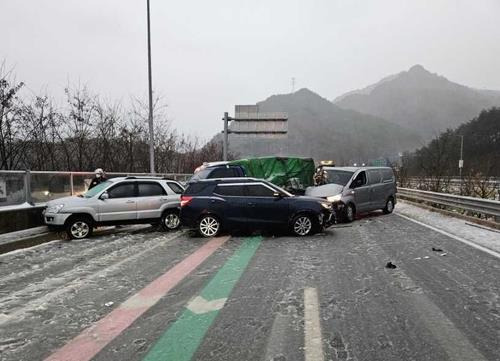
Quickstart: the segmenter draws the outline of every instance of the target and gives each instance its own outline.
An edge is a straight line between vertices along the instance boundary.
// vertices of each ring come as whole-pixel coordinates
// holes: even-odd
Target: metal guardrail
[[[464,183],[468,181],[470,177],[463,177],[462,181],[459,177],[442,177],[438,180],[443,183],[448,183],[454,185],[458,185],[462,182]],[[423,183],[423,184],[428,183],[436,182],[437,180],[436,178],[428,177],[417,177],[411,176],[413,177],[408,177],[409,181],[416,184]],[[490,177],[485,179],[485,183],[495,186],[500,185],[500,178],[496,177]]]
[[[426,191],[398,187],[398,194],[401,198],[411,200],[411,201],[432,203],[463,210],[468,212],[472,212],[488,216],[492,216],[499,220],[500,216],[500,201],[464,196],[460,196],[451,194]]]
[[[0,170],[0,210],[17,209],[24,207],[28,208],[37,205],[41,205],[50,200],[68,196],[81,194],[86,191],[91,180],[94,176],[94,172],[70,172],[38,171],[14,171]],[[192,174],[170,173],[159,173],[155,176],[169,177],[182,182],[188,180]],[[106,176],[110,178],[128,176],[151,176],[151,173],[107,172]]]

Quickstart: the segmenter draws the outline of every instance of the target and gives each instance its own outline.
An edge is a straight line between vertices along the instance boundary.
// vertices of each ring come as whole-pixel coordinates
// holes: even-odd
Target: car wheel
[[[383,212],[386,214],[389,214],[393,212],[394,208],[394,201],[392,197],[388,199],[384,209],[383,208]]]
[[[175,230],[179,228],[181,223],[180,221],[179,212],[177,211],[167,211],[162,215],[162,219],[161,224],[164,230]]]
[[[353,205],[351,204],[347,204],[345,208],[344,214],[344,218],[347,223],[353,222],[355,218],[355,210]]]
[[[292,232],[297,236],[306,236],[312,233],[313,231],[313,222],[310,216],[308,215],[303,214],[295,217],[292,222]]]
[[[213,237],[217,235],[220,231],[221,227],[221,224],[217,218],[211,215],[204,215],[200,220],[198,226],[198,230],[201,235],[205,237]]]
[[[82,239],[91,236],[93,231],[93,225],[91,220],[87,217],[75,217],[69,221],[66,227],[66,232],[70,239]]]

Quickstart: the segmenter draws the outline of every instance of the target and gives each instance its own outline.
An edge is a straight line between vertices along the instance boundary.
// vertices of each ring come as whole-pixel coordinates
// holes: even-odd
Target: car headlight
[[[62,204],[58,204],[60,205],[56,205],[47,207],[46,212],[47,213],[57,213],[65,206]]]
[[[331,210],[329,209],[331,209],[331,205],[330,203],[322,202],[321,205],[323,208]]]
[[[342,196],[342,194],[338,194],[334,196],[331,196],[327,197],[327,200],[330,202],[336,202],[341,200]]]

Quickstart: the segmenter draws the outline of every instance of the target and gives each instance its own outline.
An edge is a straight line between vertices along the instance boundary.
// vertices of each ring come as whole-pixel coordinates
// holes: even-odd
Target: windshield
[[[196,173],[191,177],[190,181],[193,180],[206,179],[209,174],[211,169],[207,168],[204,169]]]
[[[272,184],[269,184],[273,187],[282,193],[289,197],[293,197],[294,195],[282,188],[276,185]]]
[[[325,170],[327,175],[327,178],[326,183],[336,184],[344,186],[348,183],[354,173],[354,172],[339,170]]]
[[[84,198],[91,198],[109,186],[109,185],[113,183],[110,181],[106,181],[101,183],[89,190],[85,193],[83,195]]]

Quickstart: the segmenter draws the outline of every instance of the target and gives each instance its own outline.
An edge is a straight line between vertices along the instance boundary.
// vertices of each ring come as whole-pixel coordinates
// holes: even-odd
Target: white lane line
[[[445,231],[419,221],[407,216],[397,213],[393,213],[396,215],[403,218],[425,227],[449,237],[459,241],[470,246],[487,253],[497,258],[500,258],[500,253],[497,252],[460,237],[457,236]]]
[[[306,288],[304,291],[305,323],[305,361],[323,361],[324,357],[322,347],[321,324],[320,326],[319,306],[317,288]]]

